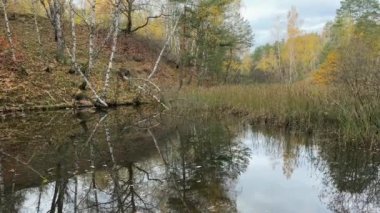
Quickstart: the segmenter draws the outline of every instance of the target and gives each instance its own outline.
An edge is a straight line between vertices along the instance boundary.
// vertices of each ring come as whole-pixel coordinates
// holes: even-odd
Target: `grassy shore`
[[[377,142],[380,137],[378,127],[380,116],[378,107],[370,107],[374,110],[370,111],[363,110],[358,111],[355,100],[350,95],[343,92],[337,95],[337,90],[305,83],[290,85],[275,84],[269,85],[249,85],[219,86],[208,88],[187,88],[183,90],[178,94],[179,100],[175,106],[176,110],[183,110],[187,109],[194,110],[205,113],[215,113],[222,116],[225,113],[233,114],[247,119],[253,124],[261,124],[292,129],[303,130],[309,132],[316,130],[334,134],[345,139],[353,139],[363,141]]]

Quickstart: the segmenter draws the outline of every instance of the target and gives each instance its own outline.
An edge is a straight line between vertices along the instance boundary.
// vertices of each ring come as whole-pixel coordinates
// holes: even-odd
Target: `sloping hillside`
[[[4,20],[0,19],[0,71],[0,107],[27,107],[41,105],[72,104],[73,95],[78,92],[78,88],[82,81],[81,75],[69,73],[71,65],[69,55],[65,64],[59,63],[54,60],[56,45],[54,38],[53,29],[48,19],[42,17],[38,18],[42,42],[42,56],[38,45],[33,16],[22,14],[11,14],[10,26],[13,33],[13,37],[16,47],[17,63],[12,62],[5,33]],[[108,101],[127,102],[132,100],[137,96],[128,83],[121,80],[116,73],[121,69],[128,69],[133,77],[144,78],[150,73],[158,56],[162,43],[135,35],[127,35],[121,32],[118,42],[118,46],[111,77],[111,89]],[[90,80],[98,92],[103,87],[104,73],[108,62],[110,51],[110,44],[106,43],[99,53],[94,72],[90,76]],[[157,76],[152,80],[161,85],[168,85],[175,81],[175,66],[162,59]],[[78,53],[78,61],[85,65],[88,55],[88,28],[80,25],[77,27]],[[96,45],[98,49],[104,43],[104,39],[108,29],[99,29],[97,32]],[[71,38],[70,25],[65,22],[64,27],[66,46],[71,49]],[[91,97],[91,93],[87,91],[87,95]],[[46,71],[47,67],[52,68]]]

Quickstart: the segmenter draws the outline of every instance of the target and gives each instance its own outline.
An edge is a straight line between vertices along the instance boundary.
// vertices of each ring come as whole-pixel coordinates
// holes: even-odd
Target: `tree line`
[[[375,87],[374,81],[379,82],[379,72],[375,65],[378,63],[379,58],[380,8],[378,0],[367,0],[363,1],[353,0],[343,0],[337,12],[335,20],[327,23],[324,28],[321,34],[313,33],[306,33],[301,30],[300,23],[299,13],[295,7],[292,7],[287,14],[286,33],[285,38],[281,38],[281,24],[279,19],[277,19],[273,30],[276,41],[272,44],[268,44],[257,47],[251,55],[253,63],[252,74],[258,76],[262,76],[261,80],[275,82],[292,83],[309,78],[311,78],[317,83],[325,84],[342,82],[356,79],[360,76],[366,76],[370,78],[363,80]],[[256,79],[260,82],[260,77]]]

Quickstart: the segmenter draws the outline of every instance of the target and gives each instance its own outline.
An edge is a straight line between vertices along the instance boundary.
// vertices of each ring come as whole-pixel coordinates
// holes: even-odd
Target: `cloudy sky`
[[[340,0],[243,0],[242,15],[251,23],[255,36],[255,46],[257,46],[274,41],[273,29],[276,21],[276,17],[280,17],[281,24],[284,28],[282,37],[285,33],[286,23],[286,16],[291,6],[296,6],[301,22],[300,26],[304,31],[311,32],[320,32],[327,21],[333,20],[337,9],[340,7]]]

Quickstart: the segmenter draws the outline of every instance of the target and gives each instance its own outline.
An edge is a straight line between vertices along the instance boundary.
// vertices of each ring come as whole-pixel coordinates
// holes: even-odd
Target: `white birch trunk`
[[[55,21],[54,21],[56,33],[57,41],[57,59],[61,61],[62,60],[64,59],[64,54],[65,46],[64,41],[62,28],[61,13],[61,2],[60,4],[59,0],[54,0],[55,17]]]
[[[97,101],[99,101],[99,103],[101,103],[104,107],[108,107],[108,104],[100,97],[92,86],[91,84],[84,73],[82,72],[76,62],[74,65],[76,70],[82,77],[86,83],[86,84],[93,93]]]
[[[119,26],[120,18],[119,16],[120,12],[121,0],[116,0],[115,4],[116,8],[114,11],[113,19],[113,33],[112,48],[105,76],[105,81],[103,91],[103,98],[106,99],[109,86],[109,80],[111,75],[111,71],[113,63],[114,56],[116,51],[117,41],[118,34],[119,30]]]
[[[176,21],[174,26],[164,45],[157,59],[153,69],[151,73],[148,77],[148,79],[151,79],[157,71],[158,66],[161,60],[162,56],[165,51],[166,47],[169,45],[170,41],[173,36],[175,32],[181,17],[181,14]]]
[[[72,37],[72,49],[71,53],[72,63],[75,64],[76,64],[76,51],[77,45],[75,21],[75,16],[74,11],[73,0],[70,0],[69,3],[69,12],[71,25]]]
[[[77,63],[76,58],[76,47],[77,43],[76,36],[74,14],[73,0],[70,0],[69,4],[70,8],[70,18],[72,34],[72,43],[73,41],[72,53],[68,50],[70,57],[71,55],[73,66],[74,64],[74,69],[79,73],[85,82],[88,87],[91,91],[95,97],[96,100],[105,107],[108,107],[107,103],[100,97],[96,91],[92,86],[92,85],[86,76],[81,70]]]
[[[41,37],[39,28],[38,24],[37,15],[37,0],[32,0],[32,12],[33,12],[35,28],[36,32],[38,45],[39,45],[40,57],[42,57],[43,53]]]
[[[88,69],[86,73],[86,76],[90,76],[88,75],[92,72],[94,65],[94,59],[95,55],[94,48],[95,28],[96,20],[95,10],[96,6],[96,0],[91,0],[90,3],[90,9],[89,26],[90,30],[89,37],[89,52]]]
[[[15,63],[16,59],[15,48],[12,38],[12,33],[11,33],[9,21],[6,8],[6,1],[4,0],[0,0],[1,4],[2,4],[4,16],[5,22],[6,27],[7,37],[11,50],[12,55],[12,59]]]

